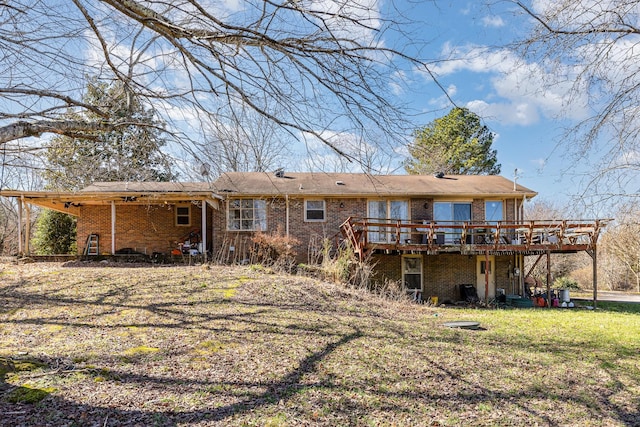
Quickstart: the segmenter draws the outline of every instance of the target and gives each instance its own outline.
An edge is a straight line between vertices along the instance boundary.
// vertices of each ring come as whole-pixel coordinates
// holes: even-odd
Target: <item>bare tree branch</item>
[[[640,11],[640,0],[598,2],[565,0],[537,3],[530,6],[520,0],[512,1],[531,20],[532,26],[525,37],[517,41],[516,46],[524,56],[544,66],[552,78],[545,82],[545,88],[552,89],[556,85],[571,82],[571,101],[575,103],[564,111],[570,115],[576,108],[585,111],[577,124],[566,130],[559,143],[563,147],[572,164],[588,162],[590,173],[585,177],[583,197],[607,199],[611,196],[636,198],[640,190],[640,161],[640,83],[638,69],[640,61],[640,28],[637,24]]]
[[[327,131],[359,134],[366,139],[382,134],[401,143],[411,127],[406,114],[391,94],[389,81],[397,70],[419,68],[429,71],[429,64],[402,50],[417,40],[397,41],[398,50],[385,38],[388,33],[401,38],[410,23],[397,17],[384,17],[375,4],[338,0],[324,2],[257,0],[241,1],[239,10],[225,9],[225,3],[192,0],[160,1],[114,0],[88,1],[41,0],[34,2],[17,0],[0,17],[0,49],[7,54],[0,67],[0,93],[7,94],[0,101],[1,144],[14,139],[51,132],[61,134],[94,133],[96,124],[89,120],[84,132],[79,119],[87,113],[101,117],[99,127],[118,126],[123,117],[112,117],[100,106],[87,105],[81,101],[87,77],[121,81],[132,96],[153,107],[174,133],[195,138],[193,118],[221,115],[234,117],[233,111],[247,107],[299,138],[301,134],[314,135],[338,153],[349,156],[324,136]],[[70,111],[80,115],[75,123],[63,124],[61,118]]]

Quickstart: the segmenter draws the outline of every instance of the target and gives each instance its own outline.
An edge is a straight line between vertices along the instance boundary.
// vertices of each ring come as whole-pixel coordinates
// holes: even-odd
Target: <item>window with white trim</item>
[[[326,215],[326,205],[324,200],[305,200],[304,209],[305,213],[304,220],[307,222],[320,222],[325,221]]]
[[[190,205],[179,205],[175,207],[175,222],[177,226],[191,226],[191,209]]]
[[[265,231],[267,227],[266,214],[266,201],[257,199],[230,199],[228,204],[227,227],[228,231]]]
[[[422,274],[422,255],[402,255],[402,279],[406,292],[411,296],[414,301],[422,301],[422,283],[423,279]]]

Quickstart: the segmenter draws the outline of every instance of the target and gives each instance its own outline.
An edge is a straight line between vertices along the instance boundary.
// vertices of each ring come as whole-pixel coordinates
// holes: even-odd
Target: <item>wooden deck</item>
[[[606,226],[607,220],[555,220],[512,222],[506,221],[492,222],[468,222],[424,221],[417,223],[405,220],[390,221],[385,219],[349,217],[341,226],[342,234],[353,246],[355,252],[362,259],[368,252],[395,251],[402,253],[424,253],[435,255],[440,253],[489,254],[497,255],[518,254],[532,255],[544,253],[570,253],[595,249],[600,231]]]

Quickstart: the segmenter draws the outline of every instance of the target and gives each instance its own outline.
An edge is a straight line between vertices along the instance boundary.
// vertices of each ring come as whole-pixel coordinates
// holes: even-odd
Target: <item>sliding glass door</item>
[[[462,224],[465,222],[471,221],[471,203],[465,202],[434,202],[434,218],[436,223],[455,224]],[[461,235],[461,230],[458,228],[446,228],[442,229],[439,229],[440,237],[437,236],[438,243],[453,244],[460,243]]]
[[[379,223],[396,224],[399,219],[403,222],[408,222],[409,218],[409,203],[405,200],[370,200],[368,203],[368,216],[369,220],[372,224]],[[376,226],[374,225],[369,227],[368,241],[375,243],[391,243],[395,242],[397,236],[395,227]],[[411,237],[407,229],[401,229],[401,242]]]

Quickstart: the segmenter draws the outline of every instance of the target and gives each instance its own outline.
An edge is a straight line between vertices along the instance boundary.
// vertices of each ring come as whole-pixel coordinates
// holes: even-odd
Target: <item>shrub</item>
[[[284,235],[280,227],[273,233],[267,233],[259,232],[255,233],[252,239],[253,246],[251,252],[252,263],[259,263],[265,266],[269,266],[289,272],[291,272],[295,269],[297,253],[294,248],[300,243],[297,239]]]
[[[564,276],[562,277],[556,278],[553,283],[554,288],[565,289],[580,290],[580,286],[579,286],[577,281],[569,277]]]
[[[34,251],[40,255],[50,255],[76,253],[76,219],[70,215],[52,210],[44,210],[39,215],[35,225],[36,229],[33,241]]]

